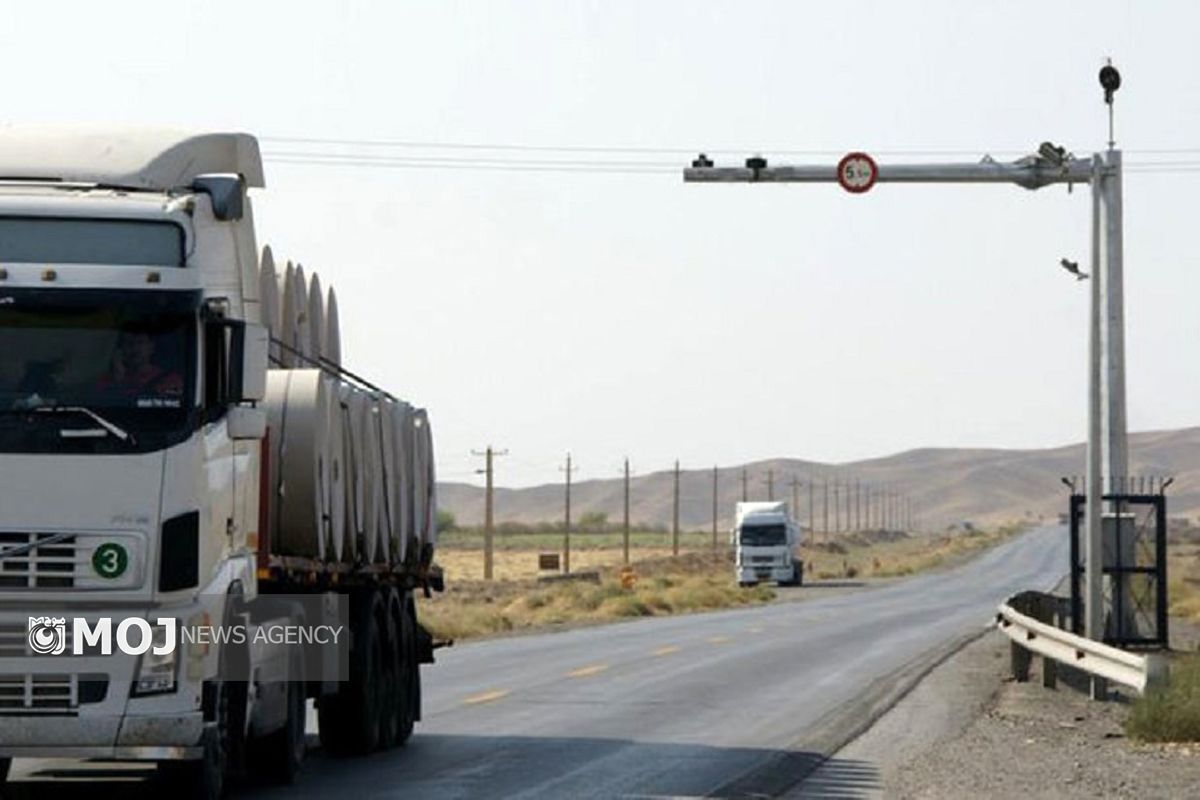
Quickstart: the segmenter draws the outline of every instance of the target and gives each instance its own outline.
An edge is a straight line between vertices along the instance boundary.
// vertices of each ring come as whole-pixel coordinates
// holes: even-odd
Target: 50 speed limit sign
[[[862,152],[851,152],[844,156],[837,165],[837,179],[842,188],[851,193],[862,193],[868,191],[876,182],[878,175],[878,167],[870,156]]]

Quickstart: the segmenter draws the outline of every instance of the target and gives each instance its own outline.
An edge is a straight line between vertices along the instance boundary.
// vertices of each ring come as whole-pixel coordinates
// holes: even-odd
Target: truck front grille
[[[28,674],[0,675],[0,716],[17,715],[76,715],[79,703],[79,676],[70,674]]]
[[[57,534],[32,532],[0,532],[0,589],[57,588],[73,588],[80,565],[75,534],[49,544],[38,546],[27,552],[4,558],[3,552],[12,548],[26,547],[37,542],[47,540]]]

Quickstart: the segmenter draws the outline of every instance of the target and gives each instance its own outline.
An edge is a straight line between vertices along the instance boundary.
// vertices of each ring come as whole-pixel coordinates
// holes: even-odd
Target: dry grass
[[[1142,741],[1155,742],[1191,742],[1200,741],[1200,657],[1193,655],[1172,660],[1169,684],[1160,690],[1153,691],[1135,701],[1125,724],[1126,733],[1132,738]]]
[[[1189,541],[1172,541],[1168,546],[1168,609],[1170,615],[1200,623],[1200,545]]]
[[[526,580],[538,577],[538,554],[543,550],[536,548],[522,549],[495,549],[494,554],[494,575],[497,580]],[[448,549],[443,547],[439,550],[437,560],[445,572],[447,583],[482,579],[483,573],[483,552],[477,549]],[[572,547],[571,566],[573,572],[588,571],[621,566],[624,551],[619,547],[592,547],[580,548]],[[644,547],[631,551],[635,560],[655,559],[671,556],[670,547]],[[561,546],[561,538],[544,549],[548,552],[558,552],[555,545]]]
[[[1024,529],[1020,526],[1011,525],[988,531],[978,531],[949,535],[900,535],[872,532],[835,537],[831,542],[820,541],[800,548],[800,556],[817,579],[853,577],[886,578],[904,576],[959,563],[979,551],[994,546]]]
[[[766,585],[742,590],[734,584],[731,554],[709,552],[639,561],[637,568],[638,579],[634,590],[622,589],[617,569],[608,566],[600,570],[600,582],[576,581],[542,584],[530,578],[487,583],[482,581],[448,581],[447,592],[429,599],[419,598],[419,616],[435,637],[457,639],[577,622],[590,622],[642,616],[665,615],[765,603],[774,598],[775,592]]]
[[[440,548],[437,560],[446,572],[447,592],[419,602],[421,619],[438,638],[459,639],[578,622],[586,623],[632,617],[675,614],[770,602],[776,594],[767,584],[743,590],[735,582],[732,552],[723,546],[718,552],[685,539],[692,547],[673,558],[669,547],[645,546],[631,551],[638,579],[633,591],[620,586],[619,571],[623,556],[620,546],[592,546],[571,550],[573,572],[598,571],[599,582],[576,581],[556,583],[538,583],[537,556],[542,548],[504,548],[495,550],[495,582],[482,582],[482,552],[478,549]],[[833,541],[800,548],[799,555],[806,563],[806,580],[861,577],[876,578],[900,576],[957,563],[1013,534],[1018,528],[1004,528],[996,531],[944,536],[920,536],[869,534],[842,535]]]

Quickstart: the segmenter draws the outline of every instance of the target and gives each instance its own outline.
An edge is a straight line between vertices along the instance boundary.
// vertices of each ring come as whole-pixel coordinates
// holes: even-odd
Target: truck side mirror
[[[235,349],[231,373],[235,368],[238,374],[234,382],[241,386],[236,396],[229,398],[233,402],[260,402],[266,397],[266,378],[268,365],[269,335],[267,328],[261,325],[250,323],[243,323],[241,337],[234,336],[235,345],[240,344],[240,353]]]
[[[264,399],[266,394],[266,376],[268,361],[269,335],[264,326],[237,320],[216,318],[207,320],[205,333],[206,353],[205,359],[206,407],[218,408],[237,403],[255,403]]]

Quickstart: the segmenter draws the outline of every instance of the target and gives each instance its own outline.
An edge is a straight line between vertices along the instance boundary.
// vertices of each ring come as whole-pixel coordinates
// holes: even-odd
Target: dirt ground
[[[1015,683],[1009,677],[1009,640],[992,631],[942,664],[865,734],[845,748],[792,793],[793,797],[982,798],[1200,798],[1200,745],[1141,745],[1127,740],[1121,727],[1129,708],[1126,701],[1099,703],[1061,681],[1056,691],[1041,687],[1038,658],[1029,683]],[[1181,630],[1181,643],[1195,648],[1194,631]],[[846,786],[847,765],[854,765],[855,785]]]

